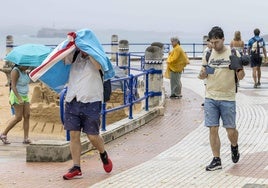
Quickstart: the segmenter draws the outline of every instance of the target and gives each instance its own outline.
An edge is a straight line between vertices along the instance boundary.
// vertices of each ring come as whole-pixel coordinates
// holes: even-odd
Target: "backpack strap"
[[[77,57],[80,52],[80,50],[78,49],[76,49],[73,56],[72,63],[74,63]]]
[[[236,85],[235,91],[237,94],[238,90],[238,84],[239,86],[238,79],[236,73],[236,71],[234,71],[235,81],[235,87]]]
[[[206,53],[206,56],[205,56],[207,63],[208,63],[212,50],[208,50]]]
[[[257,54],[260,55],[260,48],[259,41],[257,41]]]
[[[257,54],[260,55],[260,50],[259,41],[260,43],[263,39],[262,38],[258,39],[257,39],[254,37],[252,38],[254,42],[252,43],[251,50],[253,45],[256,41],[257,43],[257,48],[256,51],[257,49]]]
[[[235,90],[237,94],[238,91],[238,79],[236,73],[236,71],[234,71],[235,83],[236,87]],[[231,49],[231,54],[237,56],[237,50],[234,48]]]

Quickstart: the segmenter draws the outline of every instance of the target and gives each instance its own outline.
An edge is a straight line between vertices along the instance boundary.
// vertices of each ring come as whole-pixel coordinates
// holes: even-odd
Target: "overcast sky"
[[[227,34],[233,36],[234,31],[239,30],[242,32],[242,36],[247,40],[253,33],[253,29],[257,27],[261,29],[261,34],[268,34],[268,0],[209,0],[95,0],[24,0],[5,0],[1,1],[0,22],[0,28],[16,25],[26,25],[34,27],[76,28],[107,29],[115,29],[138,30],[170,32],[178,31],[188,33],[207,34],[211,27],[215,25],[221,26]]]

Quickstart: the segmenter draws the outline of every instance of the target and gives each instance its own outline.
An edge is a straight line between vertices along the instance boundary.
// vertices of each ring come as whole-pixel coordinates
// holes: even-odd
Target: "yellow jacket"
[[[189,61],[189,60],[186,54],[181,47],[177,44],[169,54],[168,58],[167,59],[168,67],[171,71],[176,72],[182,72],[184,68]]]

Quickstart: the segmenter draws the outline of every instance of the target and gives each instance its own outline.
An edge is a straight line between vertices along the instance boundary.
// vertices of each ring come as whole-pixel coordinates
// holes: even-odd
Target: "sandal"
[[[0,137],[1,141],[5,144],[10,144],[10,142],[8,140],[6,135],[1,134]]]
[[[23,143],[24,144],[30,144],[31,142],[32,141],[28,138],[24,140]]]

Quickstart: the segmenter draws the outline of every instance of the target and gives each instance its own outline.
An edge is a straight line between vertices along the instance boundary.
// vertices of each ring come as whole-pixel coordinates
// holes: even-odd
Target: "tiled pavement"
[[[1,176],[0,187],[98,187],[171,187],[260,187],[268,184],[268,131],[267,127],[268,93],[268,67],[263,67],[263,78],[261,88],[254,89],[251,77],[251,69],[246,67],[246,78],[240,82],[239,92],[237,96],[237,125],[239,132],[239,144],[241,155],[240,161],[236,164],[231,163],[230,146],[224,129],[220,128],[221,146],[221,154],[223,169],[212,172],[206,172],[205,167],[212,159],[208,138],[208,129],[203,127],[203,113],[201,105],[204,88],[203,83],[196,78],[199,68],[198,63],[194,62],[186,68],[182,78],[183,84],[183,98],[179,100],[173,100],[167,99],[166,108],[164,115],[155,119],[143,127],[106,145],[110,155],[114,162],[114,171],[110,174],[105,174],[101,168],[101,165],[95,150],[83,155],[82,169],[85,177],[80,180],[63,181],[60,176],[71,166],[71,161],[60,163],[25,163],[25,150],[21,150],[22,144],[16,143],[9,146],[0,145],[0,172]],[[7,149],[11,147],[15,149]]]

